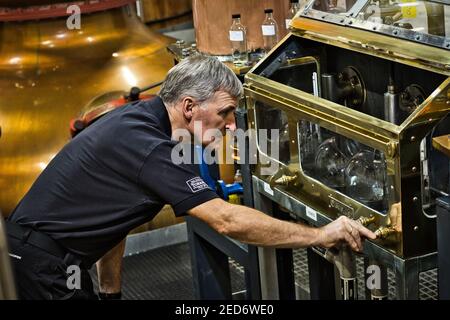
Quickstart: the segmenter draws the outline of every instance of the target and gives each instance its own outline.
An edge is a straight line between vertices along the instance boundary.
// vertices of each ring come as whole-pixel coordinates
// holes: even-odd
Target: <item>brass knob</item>
[[[368,217],[360,216],[356,221],[360,223],[362,225],[366,227],[367,226],[375,222],[376,218],[373,216]]]
[[[275,185],[282,185],[286,186],[290,184],[292,182],[296,180],[297,178],[296,176],[292,176],[282,175],[282,176],[274,181]]]
[[[389,236],[397,232],[396,231],[393,227],[381,227],[375,231],[375,235],[378,237],[376,238],[385,239]]]
[[[298,173],[293,174],[295,175],[286,175],[284,174],[280,177],[276,179],[275,180],[274,175],[270,180],[270,187],[273,188],[276,186],[287,186],[294,182],[298,179]]]

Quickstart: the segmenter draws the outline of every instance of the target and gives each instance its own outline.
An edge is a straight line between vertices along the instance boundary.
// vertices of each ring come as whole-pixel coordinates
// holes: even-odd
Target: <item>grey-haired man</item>
[[[133,103],[108,113],[82,132],[63,148],[42,173],[9,218],[7,229],[16,273],[20,297],[26,299],[94,298],[88,268],[123,239],[130,230],[152,219],[165,204],[170,204],[177,216],[188,214],[204,221],[220,233],[253,245],[290,248],[313,246],[331,247],[345,241],[355,250],[361,250],[363,238],[375,239],[373,233],[352,220],[342,217],[319,229],[299,224],[278,220],[254,209],[225,202],[200,178],[195,164],[175,164],[172,160],[172,150],[179,142],[171,138],[174,132],[184,130],[206,146],[212,142],[211,136],[204,135],[210,129],[224,131],[235,129],[234,111],[242,94],[242,85],[232,71],[214,57],[194,56],[183,61],[170,70],[158,96],[150,101]],[[81,284],[77,287],[67,285],[67,267],[76,264],[81,270]]]

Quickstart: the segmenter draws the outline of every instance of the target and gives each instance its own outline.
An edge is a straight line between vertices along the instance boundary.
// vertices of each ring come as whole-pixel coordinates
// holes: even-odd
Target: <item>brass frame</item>
[[[396,125],[271,80],[255,74],[255,70],[265,61],[271,57],[271,53],[248,73],[245,79],[245,96],[248,110],[249,128],[256,129],[255,103],[258,101],[284,111],[288,118],[290,145],[290,165],[282,165],[281,169],[272,177],[261,175],[262,163],[272,160],[262,153],[256,140],[251,142],[257,144],[259,160],[254,175],[268,182],[278,177],[298,175],[296,182],[290,185],[275,187],[292,195],[307,206],[332,218],[343,214],[355,219],[360,217],[375,218],[375,223],[371,226],[395,228],[396,233],[386,239],[374,241],[402,258],[428,253],[403,244],[427,238],[429,229],[434,228],[434,221],[424,221],[420,195],[412,185],[420,185],[420,142],[445,115],[450,112],[450,80],[449,76],[401,125]],[[297,124],[299,120],[305,120],[384,152],[386,156],[390,188],[393,194],[389,200],[389,213],[384,215],[374,210],[304,174],[299,161]],[[379,57],[418,68],[450,76],[450,55],[447,50],[422,45],[398,39],[393,43],[385,36],[333,25],[330,29],[326,23],[297,17],[292,25],[295,29],[292,34],[284,38],[271,52],[276,50],[291,37],[300,37]],[[419,224],[424,227],[418,228]]]

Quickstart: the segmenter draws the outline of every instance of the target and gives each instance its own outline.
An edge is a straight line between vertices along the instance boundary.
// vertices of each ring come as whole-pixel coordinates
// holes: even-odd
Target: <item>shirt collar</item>
[[[153,114],[160,120],[159,122],[161,127],[166,134],[170,137],[172,136],[171,124],[169,116],[166,107],[163,102],[161,98],[157,96],[146,103],[145,104],[146,109]]]

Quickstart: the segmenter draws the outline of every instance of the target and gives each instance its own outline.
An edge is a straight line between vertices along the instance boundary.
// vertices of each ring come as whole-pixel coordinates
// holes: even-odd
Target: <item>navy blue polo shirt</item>
[[[79,134],[62,149],[51,161],[16,208],[9,219],[23,225],[32,227],[49,235],[69,250],[81,256],[89,264],[93,263],[124,238],[130,230],[152,219],[165,204],[170,204],[177,216],[217,196],[199,176],[198,165],[192,164],[175,165],[171,160],[172,149],[178,142],[171,140],[171,125],[166,109],[160,97],[151,100],[130,104],[112,111],[102,117]]]

